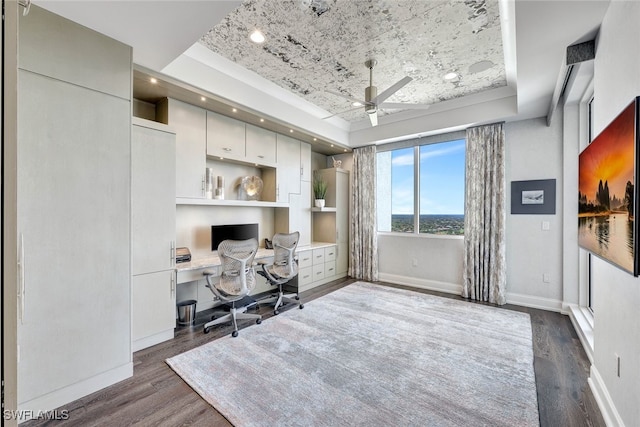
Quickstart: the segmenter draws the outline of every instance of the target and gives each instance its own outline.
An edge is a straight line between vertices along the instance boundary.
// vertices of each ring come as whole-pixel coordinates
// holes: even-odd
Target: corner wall
[[[640,417],[640,346],[640,279],[633,276],[593,256],[592,273],[592,283],[594,294],[594,362],[592,366],[590,382],[608,425],[636,426]],[[638,47],[640,40],[640,27],[636,24],[640,18],[640,2],[612,1],[609,7],[602,24],[596,49],[594,80],[594,122],[595,134],[600,133],[640,92],[640,51]],[[620,376],[617,375],[617,354],[620,358]]]

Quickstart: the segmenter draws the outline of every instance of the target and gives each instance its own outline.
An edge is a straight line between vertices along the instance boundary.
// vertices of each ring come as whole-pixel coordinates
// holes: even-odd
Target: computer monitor
[[[245,224],[223,225],[211,225],[211,245],[212,251],[216,251],[220,243],[225,240],[244,240],[252,238],[259,240],[258,225],[257,223],[253,224]]]

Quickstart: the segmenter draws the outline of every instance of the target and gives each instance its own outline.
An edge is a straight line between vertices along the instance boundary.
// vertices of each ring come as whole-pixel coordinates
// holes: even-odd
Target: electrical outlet
[[[550,283],[550,277],[549,273],[543,273],[543,282],[546,283]]]
[[[411,263],[412,261],[412,267],[417,267],[418,265],[417,259],[416,258],[412,258]]]

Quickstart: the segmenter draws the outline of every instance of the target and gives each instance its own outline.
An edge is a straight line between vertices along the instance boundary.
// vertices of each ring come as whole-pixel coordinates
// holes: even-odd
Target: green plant
[[[315,199],[324,199],[327,191],[327,183],[320,174],[314,172],[313,190],[314,190]]]

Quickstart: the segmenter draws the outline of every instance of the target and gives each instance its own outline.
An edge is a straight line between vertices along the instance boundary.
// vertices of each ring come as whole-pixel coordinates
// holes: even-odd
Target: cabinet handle
[[[304,168],[305,167],[301,166],[300,171],[300,175],[303,176],[304,174]]]
[[[172,297],[172,299],[175,295],[175,274],[172,273],[171,277],[170,290],[170,297]]]
[[[224,146],[223,151],[227,152],[231,152],[232,150],[231,148],[225,147]]]
[[[205,175],[202,175],[201,188],[202,193],[202,197],[205,197]]]
[[[170,264],[171,266],[175,266],[176,253],[175,250],[175,241],[171,241],[170,244],[170,258],[171,262]]]
[[[266,157],[263,155],[258,155],[257,157],[261,159],[264,159]]]
[[[23,234],[20,232],[18,244],[19,245],[18,252],[18,258],[17,262],[18,270],[18,278],[19,282],[18,291],[18,297],[20,301],[19,308],[19,315],[20,323],[24,325],[25,305],[25,287],[24,246],[24,241]]]

